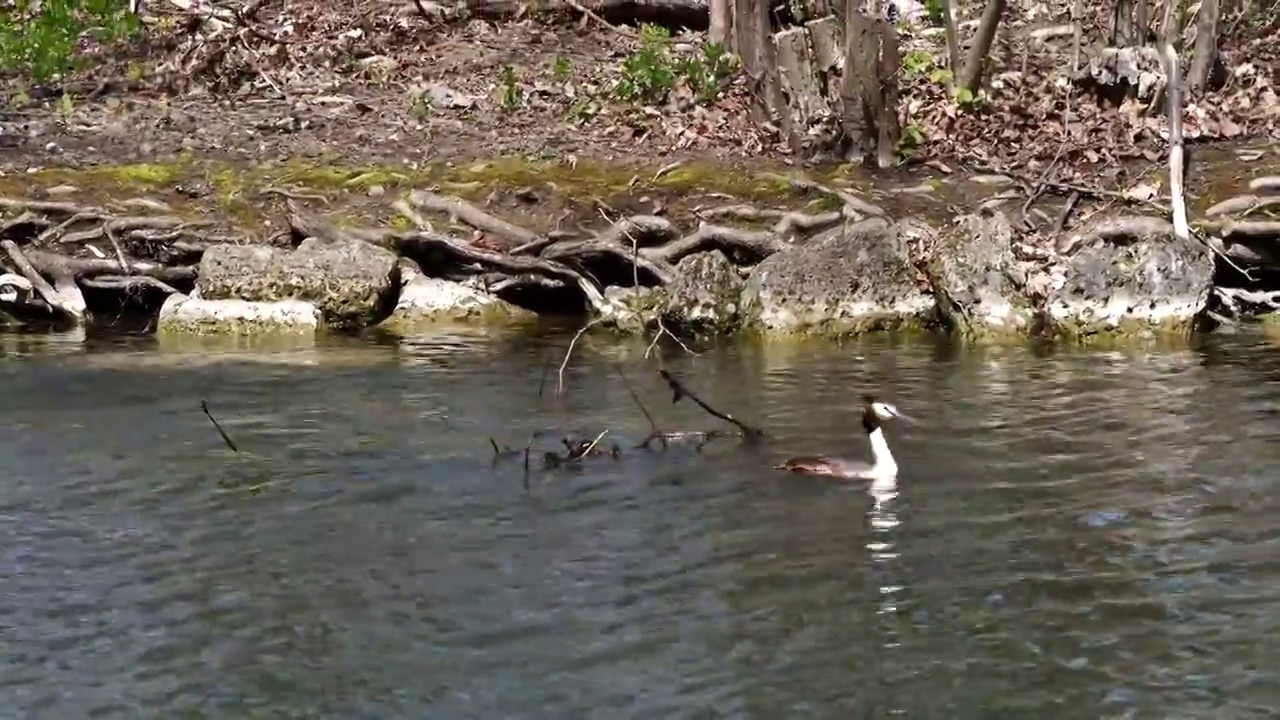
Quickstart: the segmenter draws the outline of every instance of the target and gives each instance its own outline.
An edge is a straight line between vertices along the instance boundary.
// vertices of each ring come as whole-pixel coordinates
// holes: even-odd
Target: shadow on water
[[[700,452],[628,453],[618,460],[536,473],[525,493],[518,468],[491,465],[487,437],[515,444],[539,427],[607,428],[615,437],[639,441],[650,429],[610,367],[620,361],[664,430],[715,427],[695,406],[671,403],[661,379],[641,368],[643,349],[586,338],[538,404],[538,385],[548,352],[563,352],[566,335],[492,335],[456,330],[418,339],[346,338],[320,344],[190,344],[148,337],[0,337],[0,441],[7,471],[0,483],[0,693],[6,713],[46,717],[911,717],[1263,716],[1280,698],[1280,654],[1264,639],[1280,618],[1280,574],[1274,518],[1280,510],[1280,356],[1262,339],[1155,352],[965,349],[924,341],[877,340],[839,345],[741,346],[667,358],[669,368],[715,404],[765,424],[772,437],[757,449],[715,442]],[[875,489],[782,475],[769,468],[783,455],[810,452],[863,453],[857,398],[871,387],[919,420],[887,431],[903,470],[897,487]],[[204,398],[242,452],[227,449],[199,409]]]

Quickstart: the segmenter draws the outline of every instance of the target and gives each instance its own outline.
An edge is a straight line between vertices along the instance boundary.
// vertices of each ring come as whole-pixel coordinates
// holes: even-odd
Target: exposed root
[[[537,240],[539,236],[533,232],[496,217],[461,199],[443,196],[429,191],[419,190],[411,193],[408,199],[409,204],[423,210],[440,213],[489,234],[498,236],[503,242],[497,244],[504,250],[514,246],[531,243]]]

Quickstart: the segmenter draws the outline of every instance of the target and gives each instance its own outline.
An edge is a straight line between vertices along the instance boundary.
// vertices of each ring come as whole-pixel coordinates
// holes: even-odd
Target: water
[[[0,448],[0,718],[272,717],[393,718],[925,718],[1270,717],[1280,702],[1280,648],[1267,638],[1280,628],[1280,356],[1263,340],[1162,352],[1037,352],[1019,347],[979,351],[881,340],[835,347],[724,349],[689,358],[667,351],[668,365],[711,402],[765,423],[775,437],[759,450],[728,443],[535,474],[526,493],[518,465],[491,466],[487,437],[518,446],[534,428],[558,426],[626,443],[649,429],[610,367],[620,360],[665,428],[715,427],[692,406],[672,405],[635,347],[584,338],[565,372],[563,395],[553,366],[540,413],[534,413],[545,354],[567,340],[460,335],[398,343],[346,341],[327,348],[234,353],[157,347],[154,340],[0,338]],[[790,452],[864,451],[854,396],[873,387],[920,421],[888,429],[903,471],[897,499],[877,508],[862,487],[780,476],[768,467]],[[225,448],[198,408],[205,398],[244,452],[238,458]]]

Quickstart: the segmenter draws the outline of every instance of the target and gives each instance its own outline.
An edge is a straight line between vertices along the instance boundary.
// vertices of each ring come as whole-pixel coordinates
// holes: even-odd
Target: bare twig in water
[[[201,405],[202,410],[211,422],[222,438],[227,446],[234,452],[239,453],[238,448],[225,431],[220,424],[208,409],[207,402],[202,400]]]
[[[524,448],[523,459],[524,469],[523,484],[526,492],[529,488],[530,460],[532,443],[539,433],[535,430],[529,437]],[[538,407],[540,408],[551,364],[551,356],[548,352],[544,358],[538,393]]]
[[[600,322],[604,318],[598,317],[588,322],[581,328],[577,332],[572,339],[564,357],[559,367],[558,378],[558,387],[557,394],[563,393],[564,379],[564,373],[576,343],[583,334],[594,325]]]
[[[660,317],[656,319],[658,330],[653,339],[647,347],[643,357],[647,360],[656,348],[658,351],[658,357],[661,364],[661,349],[657,348],[657,344],[664,335],[671,338],[674,341],[687,353],[692,356],[697,357],[698,353],[694,351],[677,336],[665,328]]]
[[[749,439],[758,439],[765,435],[763,430],[753,427],[737,419],[726,413],[717,410],[706,403],[664,369],[660,369],[659,373],[667,383],[673,394],[673,404],[677,402],[684,397],[687,397],[709,414],[736,426],[742,431],[744,438]]]
[[[668,446],[667,437],[660,429],[653,417],[635,391],[622,369],[620,365],[615,365],[615,370],[633,400],[649,424],[651,429],[651,435],[638,447],[647,447],[650,442],[654,439],[660,439],[665,450]]]

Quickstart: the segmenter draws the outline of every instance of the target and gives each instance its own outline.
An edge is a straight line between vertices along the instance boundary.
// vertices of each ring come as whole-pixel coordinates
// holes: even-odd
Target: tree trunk
[[[710,42],[721,44],[725,49],[736,51],[732,44],[731,39],[733,12],[734,4],[733,0],[709,0],[710,16],[710,24],[708,38]]]
[[[1141,46],[1146,46],[1149,28],[1148,10],[1147,0],[1136,0],[1135,27],[1136,42],[1134,44]]]
[[[949,61],[949,68],[951,72],[951,84],[953,87],[961,70],[959,44],[955,16],[955,5],[954,0],[942,0],[945,35]]]
[[[1006,0],[987,0],[976,36],[967,56],[957,87],[969,90],[976,95],[982,81],[985,61],[991,49],[1006,2]]]
[[[1113,6],[1111,30],[1109,38],[1109,45],[1113,47],[1128,47],[1134,45],[1134,13],[1133,0],[1116,0]]]
[[[1217,40],[1218,34],[1219,4],[1218,0],[1202,0],[1200,8],[1193,56],[1186,83],[1188,93],[1197,93],[1203,90],[1208,83],[1210,72],[1217,58],[1218,48]]]

